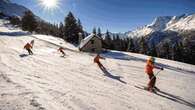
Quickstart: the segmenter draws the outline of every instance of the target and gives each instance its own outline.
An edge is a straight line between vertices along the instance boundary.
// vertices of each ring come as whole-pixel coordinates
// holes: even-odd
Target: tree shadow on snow
[[[158,63],[156,64],[164,68],[172,70],[177,72],[184,73],[189,73],[195,75],[195,72],[193,71],[188,70],[183,68],[184,69],[178,68],[180,67],[175,67],[164,64],[160,63]]]
[[[136,57],[120,52],[116,52],[118,51],[114,52],[116,51],[111,51],[103,53],[103,56],[109,58],[123,60],[130,60],[139,61],[146,62],[146,59]]]
[[[104,57],[109,58],[121,60],[125,60],[130,61],[130,60],[137,61],[146,62],[146,59],[133,56],[120,52],[114,51],[109,51],[107,52],[106,52],[102,54]],[[184,73],[186,73],[195,74],[195,72],[193,71],[188,70],[186,69],[182,69],[178,67],[174,67],[166,64],[160,63],[155,63],[158,65],[164,68],[179,72]]]
[[[20,54],[19,56],[22,58],[27,57],[29,55],[27,54]]]
[[[170,100],[178,103],[181,104],[191,107],[191,108],[195,108],[195,103],[192,103],[183,99],[182,97],[176,96],[166,92],[162,91],[158,91],[157,95]]]
[[[18,32],[0,32],[0,35],[5,36],[10,36],[17,37],[21,36],[32,35],[30,33],[26,33],[21,31],[16,31]]]
[[[124,81],[120,79],[123,78],[121,76],[117,76],[113,75],[109,72],[107,70],[105,67],[100,67],[100,68],[102,71],[103,73],[104,71],[104,75],[110,78],[118,81],[124,84],[128,84]]]

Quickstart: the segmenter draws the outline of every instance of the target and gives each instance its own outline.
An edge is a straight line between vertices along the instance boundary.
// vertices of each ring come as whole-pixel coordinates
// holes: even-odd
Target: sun
[[[43,5],[43,8],[48,10],[58,8],[59,4],[59,0],[39,0],[39,3],[42,7]]]

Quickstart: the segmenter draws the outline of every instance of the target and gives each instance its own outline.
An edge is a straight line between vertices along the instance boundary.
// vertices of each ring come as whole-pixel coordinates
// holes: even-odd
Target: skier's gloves
[[[161,70],[164,70],[164,68],[161,68]]]

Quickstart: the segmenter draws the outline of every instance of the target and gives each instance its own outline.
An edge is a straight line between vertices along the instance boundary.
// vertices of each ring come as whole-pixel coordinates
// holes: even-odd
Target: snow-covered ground
[[[138,54],[113,51],[103,54],[106,60],[102,60],[102,63],[106,68],[108,72],[102,71],[93,62],[94,55],[93,54],[78,52],[76,48],[70,44],[66,43],[62,40],[51,36],[37,35],[21,34],[10,37],[10,33],[18,31],[9,29],[1,23],[0,28],[0,40],[0,109],[3,110],[195,110],[195,66],[183,63],[161,59],[157,59],[158,64],[164,66],[165,70],[161,72],[157,77],[157,85],[161,90],[158,95],[136,88],[135,85],[146,85],[148,81],[148,77],[144,72],[145,60],[147,56]],[[24,44],[32,40],[35,39],[35,44],[33,49],[34,55],[28,56],[26,51],[23,48]],[[57,50],[60,45],[67,48],[65,51],[67,55],[64,59]],[[156,69],[155,73],[159,71]]]

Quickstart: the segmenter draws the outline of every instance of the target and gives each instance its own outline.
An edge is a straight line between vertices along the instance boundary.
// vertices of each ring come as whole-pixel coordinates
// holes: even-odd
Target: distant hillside
[[[19,17],[23,16],[25,11],[29,11],[30,10],[25,7],[14,3],[12,3],[8,0],[0,0],[0,12],[7,16],[21,16]]]

